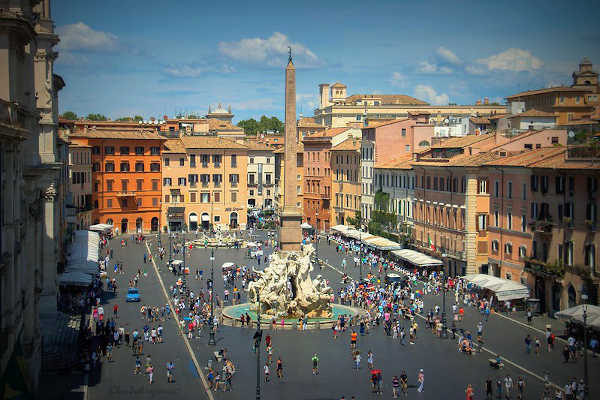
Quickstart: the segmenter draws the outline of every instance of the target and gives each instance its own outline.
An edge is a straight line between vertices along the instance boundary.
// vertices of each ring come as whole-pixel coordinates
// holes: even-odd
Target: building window
[[[160,172],[160,163],[156,162],[154,162],[150,164],[150,171],[153,172]]]
[[[237,203],[237,192],[231,192],[231,202],[235,203],[236,201]]]
[[[106,162],[108,163],[105,163],[105,172],[114,172],[115,170],[115,168],[114,163],[110,162]]]
[[[165,166],[169,166],[170,164],[170,160],[169,158],[165,158],[164,160],[164,164]]]
[[[143,189],[143,179],[137,179],[136,182],[136,190],[138,191],[142,191]]]
[[[190,154],[189,157],[190,158],[189,165],[191,168],[195,168],[196,166],[196,155],[194,154]]]
[[[527,230],[527,219],[526,215],[522,215],[521,218],[521,228],[522,232],[526,232]]]
[[[101,171],[100,170],[100,164],[96,162],[97,163],[93,163],[92,167],[92,171],[95,172]]]
[[[135,154],[138,155],[144,155],[144,147],[142,146],[136,146],[135,149]]]
[[[107,188],[107,192],[109,192],[113,191],[113,180],[107,180],[106,183]]]
[[[507,215],[507,228],[508,230],[512,230],[512,212],[508,212]]]
[[[497,240],[493,240],[492,243],[492,250],[495,254],[497,251],[498,253],[499,243]]]
[[[507,193],[507,197],[508,199],[512,199],[512,183],[510,180],[508,183]]]
[[[405,145],[405,152],[410,152],[410,145],[406,144],[408,145]]]
[[[160,147],[156,146],[154,146],[150,148],[151,152],[151,155],[160,155]]]
[[[107,199],[107,204],[106,202],[107,208],[112,208],[113,204],[112,203],[112,199]]]
[[[216,202],[220,202],[220,192],[214,192],[213,195],[213,201]]]
[[[135,172],[144,172],[144,163],[142,162],[136,162],[135,167]]]
[[[120,155],[128,155],[129,153],[129,147],[127,146],[123,146],[121,147],[120,148]]]
[[[497,209],[494,213],[494,219],[496,228],[497,227],[499,227],[499,212]]]
[[[402,128],[401,133],[401,134],[404,138],[406,135],[406,128]]]
[[[93,146],[92,149],[92,154],[97,155],[101,154],[100,153],[100,147],[98,146]]]
[[[237,166],[237,155],[233,154],[235,155],[231,155],[231,166],[232,168],[236,168]]]
[[[486,220],[486,216],[485,214],[481,214],[477,216],[477,230],[480,231],[485,231],[487,228]]]
[[[539,176],[535,175],[532,175],[531,178],[531,185],[530,183],[531,191],[533,192],[537,192],[538,190],[539,180]]]
[[[195,203],[196,202],[196,198],[197,194],[196,192],[190,192],[190,201],[191,203]]]
[[[181,186],[186,186],[186,178],[184,177],[179,177],[178,180],[178,185]]]
[[[152,182],[152,190],[155,191],[159,190],[158,187],[158,185],[159,181],[155,179],[153,179]]]
[[[127,192],[128,190],[128,180],[121,180],[121,184],[122,190],[123,192]]]
[[[504,247],[504,250],[505,254],[512,254],[512,249],[513,251],[512,244],[510,243],[506,243]]]
[[[142,207],[142,198],[138,198],[137,201],[137,207]]]
[[[167,193],[164,197],[165,197],[165,203],[169,203],[170,201],[170,197]]]
[[[251,157],[249,159],[249,164],[254,164],[254,159],[255,158]]]
[[[158,207],[158,198],[152,198],[152,206],[154,207]]]
[[[214,217],[214,221],[215,223],[219,223],[221,220],[220,216],[216,215]]]
[[[113,155],[114,153],[114,147],[112,146],[106,146],[104,149],[105,156],[106,155]]]
[[[180,166],[184,166],[185,164],[185,158],[180,158],[179,160],[179,164]]]
[[[587,244],[585,247],[585,258],[584,262],[585,266],[591,267],[591,270],[594,271],[595,269],[595,245],[593,244]]]
[[[526,247],[524,246],[520,246],[519,249],[519,257],[521,258],[525,258],[526,256]]]
[[[163,178],[163,186],[171,186],[172,184],[172,178]]]
[[[522,200],[526,200],[527,198],[527,187],[526,183],[523,183],[522,188]]]
[[[121,162],[120,165],[120,172],[128,172],[130,171],[130,167],[129,162]]]
[[[250,196],[254,196],[254,190],[252,189],[253,190],[249,190],[249,194]]]
[[[499,181],[497,180],[495,181],[494,190],[494,195],[497,199],[499,196]]]

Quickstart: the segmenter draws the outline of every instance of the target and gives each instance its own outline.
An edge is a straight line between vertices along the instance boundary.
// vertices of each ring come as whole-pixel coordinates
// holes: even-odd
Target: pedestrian
[[[535,352],[538,357],[540,355],[541,345],[540,339],[537,336],[535,339]]]
[[[526,351],[527,354],[530,354],[531,350],[531,339],[530,334],[527,334],[525,339]]]
[[[517,397],[519,400],[523,400],[524,398],[524,391],[525,383],[524,378],[523,376],[519,376],[517,380]]]
[[[318,375],[319,371],[318,370],[319,358],[316,352],[313,356],[312,359],[312,374],[314,375]]]
[[[531,308],[527,308],[527,320],[528,324],[531,324],[532,322],[532,312]]]
[[[283,377],[283,368],[282,361],[280,357],[278,357],[278,359],[276,363],[276,370],[278,379],[284,378]]]
[[[263,366],[265,378],[265,383],[269,382],[269,379],[270,371],[268,363],[265,363],[264,368]]]
[[[466,400],[473,400],[474,398],[474,392],[471,384],[469,383],[465,391],[466,395]]]
[[[374,367],[374,355],[370,349],[368,352],[367,358],[368,356],[367,360],[369,368],[369,369],[373,369]]]
[[[493,397],[493,386],[492,381],[490,377],[488,377],[485,382],[485,396],[486,400],[491,400]]]
[[[153,382],[153,374],[154,370],[152,364],[150,364],[146,369],[146,371],[148,375],[149,380],[149,384],[152,384]]]
[[[355,349],[356,347],[357,338],[357,334],[355,330],[352,330],[351,337],[351,349]]]
[[[504,377],[505,396],[506,399],[510,399],[511,397],[511,392],[513,385],[513,381],[510,375],[506,375],[505,379]]]
[[[173,383],[174,381],[173,368],[174,370],[174,363],[171,361],[169,361],[166,366],[167,370],[167,373],[168,383]]]
[[[398,377],[399,376],[393,376],[392,381],[393,398],[398,398],[399,391],[400,385],[400,381]]]
[[[424,391],[424,370],[422,369],[420,369],[418,373],[417,384],[418,387],[417,390],[420,393]]]
[[[361,360],[360,351],[357,350],[355,356],[355,367],[357,370],[360,369],[360,362]]]
[[[405,370],[403,370],[400,377],[400,383],[403,396],[406,399],[408,395],[408,378]]]

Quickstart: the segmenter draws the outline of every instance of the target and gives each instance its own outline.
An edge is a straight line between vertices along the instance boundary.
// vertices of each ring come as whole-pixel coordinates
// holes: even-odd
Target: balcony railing
[[[24,109],[17,104],[0,99],[0,122],[9,125],[22,129],[25,128],[26,112]]]
[[[233,187],[238,187],[238,182],[230,182],[230,186]]]
[[[191,182],[189,183],[190,187],[191,188],[195,188],[199,185],[198,184],[197,182]]]
[[[135,196],[137,192],[136,191],[132,191],[124,190],[126,191],[122,191],[116,192],[116,196],[121,197],[128,197]]]

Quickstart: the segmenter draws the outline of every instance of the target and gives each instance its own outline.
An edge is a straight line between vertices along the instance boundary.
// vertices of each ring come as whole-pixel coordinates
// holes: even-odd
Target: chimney
[[[485,105],[489,105],[489,97],[484,97],[484,103]]]
[[[324,108],[328,106],[330,104],[329,97],[329,84],[321,84],[319,85],[320,93],[320,108]]]

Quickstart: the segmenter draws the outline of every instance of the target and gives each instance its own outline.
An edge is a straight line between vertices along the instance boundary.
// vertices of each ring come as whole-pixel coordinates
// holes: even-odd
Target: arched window
[[[493,240],[492,243],[492,251],[494,252],[498,252],[499,244],[498,240]]]
[[[574,307],[576,304],[576,293],[575,289],[572,284],[569,284],[568,291],[568,307]]]
[[[519,249],[519,257],[521,258],[525,258],[526,256],[526,246],[520,246]]]
[[[420,144],[417,144],[421,147],[430,147],[430,145],[429,141],[425,140],[422,141],[418,143]]]
[[[512,254],[513,247],[511,243],[509,242],[510,243],[506,243],[504,247],[504,250],[506,254]]]

